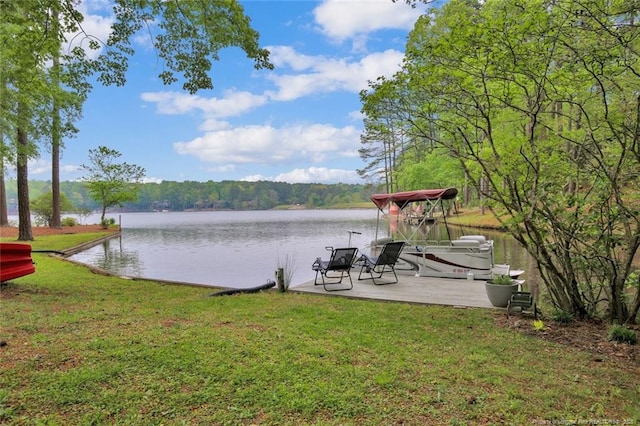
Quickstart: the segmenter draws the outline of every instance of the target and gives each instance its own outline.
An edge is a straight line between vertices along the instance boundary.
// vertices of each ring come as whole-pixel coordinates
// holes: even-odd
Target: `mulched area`
[[[32,227],[32,233],[34,238],[40,236],[62,234],[93,233],[106,231],[98,224],[94,224],[90,225],[64,226],[58,229],[46,227]],[[18,227],[0,227],[0,237],[7,238],[18,238]],[[120,227],[111,227],[107,230],[110,232],[118,232]]]
[[[586,351],[591,354],[593,361],[598,362],[606,361],[624,365],[632,369],[636,369],[640,375],[640,341],[634,345],[609,341],[609,326],[607,322],[594,320],[582,321],[576,321],[566,324],[542,318],[544,326],[541,330],[536,330],[533,325],[533,315],[517,314],[508,317],[504,314],[496,314],[496,325],[514,330],[534,337]],[[634,329],[640,338],[640,325],[627,325],[628,328]]]

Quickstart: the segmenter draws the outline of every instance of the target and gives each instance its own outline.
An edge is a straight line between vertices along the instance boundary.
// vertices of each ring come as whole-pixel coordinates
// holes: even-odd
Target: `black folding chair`
[[[337,248],[333,250],[330,258],[327,262],[318,257],[311,267],[316,273],[314,285],[322,284],[326,291],[349,290],[353,288],[353,284],[350,273],[354,262],[356,258],[357,248]],[[330,289],[326,285],[341,284],[344,277],[348,277],[351,286],[347,288],[343,287]],[[322,280],[320,283],[317,276],[320,275]]]
[[[389,242],[384,245],[379,256],[375,257],[371,257],[363,254],[361,258],[363,264],[362,264],[358,279],[360,280],[371,279],[375,285],[378,285],[398,283],[398,279],[395,270],[395,265],[398,260],[403,247],[405,243],[401,241],[397,242]],[[375,281],[380,279],[385,272],[389,272],[393,273],[394,281]],[[368,273],[369,277],[362,278],[363,272]]]

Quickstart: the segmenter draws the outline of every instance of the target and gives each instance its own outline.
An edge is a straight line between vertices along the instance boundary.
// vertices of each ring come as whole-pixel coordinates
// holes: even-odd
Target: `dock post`
[[[278,268],[276,272],[276,279],[277,287],[280,292],[285,292],[284,272],[284,268]]]

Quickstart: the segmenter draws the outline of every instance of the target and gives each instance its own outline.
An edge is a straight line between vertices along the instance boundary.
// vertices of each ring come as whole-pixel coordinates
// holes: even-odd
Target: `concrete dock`
[[[350,272],[353,282],[353,289],[338,291],[325,291],[322,285],[315,285],[313,280],[301,284],[290,288],[289,290],[305,293],[322,294],[332,296],[345,297],[413,303],[498,309],[492,306],[486,294],[483,280],[450,279],[446,278],[420,277],[398,274],[398,282],[394,284],[376,285],[370,280],[358,280],[358,270]],[[348,288],[348,278],[344,278],[343,284],[334,284],[327,287],[332,289],[343,288]],[[393,274],[384,273],[383,280],[393,279]]]

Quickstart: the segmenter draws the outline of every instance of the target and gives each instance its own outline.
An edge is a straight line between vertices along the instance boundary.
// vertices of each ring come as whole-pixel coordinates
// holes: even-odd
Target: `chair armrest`
[[[376,265],[378,257],[372,257],[368,255],[364,254],[362,254],[361,258],[359,259],[364,260],[365,264],[364,266],[372,266]]]
[[[329,261],[323,261],[319,256],[312,265],[312,270],[317,271],[324,270],[328,267],[329,263]]]

